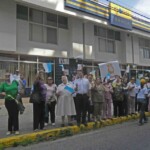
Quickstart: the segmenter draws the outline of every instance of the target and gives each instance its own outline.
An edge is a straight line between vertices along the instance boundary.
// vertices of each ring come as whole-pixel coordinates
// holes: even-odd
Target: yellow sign
[[[110,13],[123,18],[125,19],[132,20],[132,11],[129,10],[116,4],[112,3],[111,2],[109,6],[110,8]]]

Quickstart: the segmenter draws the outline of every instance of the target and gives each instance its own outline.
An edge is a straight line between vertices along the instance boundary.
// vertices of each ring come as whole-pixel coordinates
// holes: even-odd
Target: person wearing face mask
[[[7,110],[8,114],[8,133],[7,131],[6,135],[9,135],[13,133],[14,132],[17,136],[19,133],[19,112],[17,103],[15,99],[16,99],[18,92],[18,82],[14,80],[14,81],[11,82],[10,79],[10,73],[6,73],[5,76],[5,82],[3,82],[0,86],[0,94],[5,97],[5,106]]]
[[[72,94],[74,93],[74,89],[73,88],[72,83],[69,83],[67,78],[66,76],[62,76],[62,82],[58,87],[56,93],[57,97],[58,95],[57,109],[56,114],[57,116],[61,116],[62,120],[61,127],[64,127],[65,125],[65,116],[69,117],[68,118],[68,125],[70,126],[74,125],[71,122],[71,117],[72,115],[76,115],[75,105],[74,102]]]

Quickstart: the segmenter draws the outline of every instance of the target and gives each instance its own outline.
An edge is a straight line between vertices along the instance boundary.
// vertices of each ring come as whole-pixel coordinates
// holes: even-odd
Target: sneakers
[[[19,131],[15,131],[15,135],[19,135],[20,134]]]
[[[12,132],[11,131],[7,131],[6,135],[9,136],[7,135],[11,135]]]
[[[48,123],[44,123],[44,126],[48,126]]]
[[[52,123],[52,126],[55,126],[55,123]]]

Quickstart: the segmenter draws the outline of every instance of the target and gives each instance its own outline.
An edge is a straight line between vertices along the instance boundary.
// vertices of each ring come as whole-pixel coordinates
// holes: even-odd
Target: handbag
[[[41,98],[39,93],[37,92],[32,92],[30,96],[29,102],[32,103],[40,103],[41,102]]]
[[[46,103],[50,105],[52,101],[53,102],[57,101],[57,99],[55,95],[54,95],[50,97]]]

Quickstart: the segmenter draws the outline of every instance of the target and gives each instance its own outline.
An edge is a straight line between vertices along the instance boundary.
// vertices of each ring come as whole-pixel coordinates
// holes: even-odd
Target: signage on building
[[[132,12],[129,10],[116,4],[112,3],[109,4],[110,10],[110,24],[116,26],[120,27],[125,29],[132,30]]]
[[[65,0],[65,7],[76,9],[83,12],[94,15],[95,16],[101,17],[109,19],[109,11],[107,7],[103,5],[100,4],[98,0]]]
[[[59,58],[59,64],[69,64],[69,59],[67,58]]]

